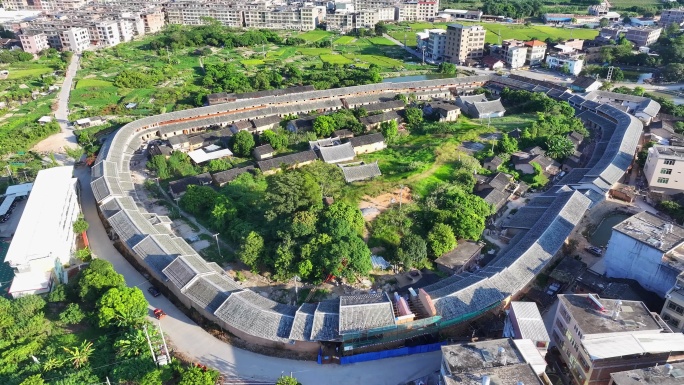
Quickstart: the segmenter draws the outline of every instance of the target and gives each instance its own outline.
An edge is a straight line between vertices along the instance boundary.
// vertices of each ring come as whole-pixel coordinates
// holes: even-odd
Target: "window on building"
[[[667,313],[663,315],[662,319],[669,325],[674,328],[679,328],[679,321],[668,314]]]
[[[657,181],[658,183],[667,184],[669,182],[669,178],[658,178]]]
[[[675,303],[671,301],[669,301],[667,306],[668,308],[668,309],[672,310],[678,314],[682,315],[683,313],[684,315],[684,307],[680,306]]]
[[[672,173],[672,169],[666,168],[662,168],[660,171],[661,174],[671,175]]]
[[[675,160],[671,159],[665,159],[664,162],[665,165],[673,165],[675,164]]]

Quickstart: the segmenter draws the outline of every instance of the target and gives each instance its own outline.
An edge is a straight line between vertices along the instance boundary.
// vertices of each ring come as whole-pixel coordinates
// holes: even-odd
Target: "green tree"
[[[456,75],[458,71],[457,72],[457,68],[455,64],[446,62],[441,62],[438,68],[438,71],[443,74],[450,75]]]
[[[81,345],[71,348],[63,347],[63,349],[68,355],[67,360],[77,369],[81,368],[87,364],[94,351],[93,348],[93,343],[88,341],[83,341]]]
[[[413,107],[405,108],[405,120],[408,125],[412,128],[418,128],[422,124],[423,120],[423,113],[421,109]]]
[[[219,195],[213,188],[206,186],[190,185],[179,201],[179,205],[188,212],[196,216],[203,216],[209,213],[214,207]]]
[[[86,231],[89,227],[89,225],[87,221],[81,217],[79,217],[72,225],[74,233],[80,234]]]
[[[558,160],[563,159],[572,154],[575,150],[572,141],[566,137],[558,135],[549,137],[546,143],[547,149],[547,155],[553,158]]]
[[[166,158],[162,155],[156,155],[147,163],[146,167],[151,170],[155,170],[157,177],[163,180],[170,178],[170,173],[167,162]]]
[[[120,327],[130,327],[140,325],[144,320],[147,315],[147,311],[148,303],[140,289],[136,287],[130,288],[125,287],[121,288],[113,288],[108,290],[100,299],[97,303],[99,325],[102,327],[113,325]]]
[[[388,28],[386,24],[385,23],[381,21],[381,22],[376,23],[374,29],[376,36],[382,36],[382,35],[387,33],[388,32]]]
[[[299,170],[293,170],[271,176],[268,180],[268,189],[266,193],[265,201],[269,203],[269,208],[266,213],[267,219],[272,220],[282,215],[289,215],[301,210],[308,210],[312,208],[320,208],[322,205],[322,195],[320,186],[313,177],[313,176]]]
[[[610,21],[609,20],[605,18],[601,18],[599,22],[599,26],[602,28],[607,27],[610,23]]]
[[[328,115],[321,115],[316,118],[313,125],[313,129],[318,137],[327,137],[331,135],[337,128],[335,119]]]
[[[255,146],[254,136],[249,132],[245,130],[237,132],[233,137],[233,152],[239,156],[246,157],[250,156],[252,150]]]
[[[337,201],[323,211],[323,223],[322,227],[325,232],[335,237],[342,237],[340,236],[355,234],[361,236],[363,231],[365,222],[361,213],[357,207],[348,204],[341,201]]]
[[[424,267],[427,261],[427,244],[421,237],[415,234],[411,233],[402,238],[397,254],[398,261],[403,264],[404,268],[408,270],[414,267],[420,268]]]
[[[110,262],[100,259],[94,259],[88,267],[81,271],[77,284],[77,292],[83,304],[93,304],[106,292],[112,288],[121,288],[125,287],[124,277],[115,271]]]
[[[452,229],[450,226],[442,223],[437,223],[428,234],[427,238],[432,256],[439,257],[454,249],[458,245]]]
[[[70,303],[63,312],[59,314],[60,321],[61,321],[67,324],[76,324],[81,322],[85,318],[85,314],[83,312],[80,308],[78,304],[74,303]]]
[[[398,135],[398,123],[394,120],[389,121],[380,123],[380,129],[385,139],[390,144],[394,138]]]
[[[286,134],[282,133],[277,133],[271,130],[266,130],[261,134],[260,140],[262,144],[270,144],[274,150],[278,151],[283,149],[287,147],[288,143],[288,138]]]
[[[178,385],[215,385],[216,381],[218,380],[219,374],[217,371],[209,369],[207,370],[199,367],[193,366],[182,371]]]
[[[27,378],[18,385],[43,385],[46,383],[45,382],[40,374],[36,374]]]
[[[276,385],[301,385],[294,377],[288,376],[282,376],[277,380]]]
[[[264,247],[264,238],[255,231],[251,231],[242,242],[238,251],[238,256],[240,260],[254,270],[258,266]]]
[[[506,133],[503,133],[502,136],[497,145],[497,148],[500,153],[510,154],[514,152],[518,151],[518,142],[514,138],[510,138]]]

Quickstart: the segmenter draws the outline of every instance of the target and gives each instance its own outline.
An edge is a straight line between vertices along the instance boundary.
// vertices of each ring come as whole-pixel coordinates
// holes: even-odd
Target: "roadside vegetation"
[[[214,385],[218,376],[217,372],[196,367],[189,367],[174,359],[170,365],[157,367],[153,361],[143,328],[147,328],[153,341],[160,341],[155,328],[146,318],[149,305],[140,289],[126,287],[123,276],[117,273],[109,262],[95,259],[66,285],[60,285],[47,296],[30,295],[15,299],[0,298],[0,383],[7,385],[77,385],[103,383],[108,378],[112,384],[150,385],[175,384]]]

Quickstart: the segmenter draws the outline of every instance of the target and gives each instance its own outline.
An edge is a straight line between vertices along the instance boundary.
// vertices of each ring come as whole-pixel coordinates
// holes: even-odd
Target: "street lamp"
[[[219,233],[216,233],[212,235],[215,239],[217,244],[217,248],[219,253],[219,256],[222,258],[219,242],[219,241],[218,237]]]

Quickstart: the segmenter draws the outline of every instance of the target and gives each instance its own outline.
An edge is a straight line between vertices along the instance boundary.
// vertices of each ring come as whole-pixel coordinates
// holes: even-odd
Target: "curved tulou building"
[[[506,77],[489,75],[402,83],[386,83],[293,94],[258,97],[148,117],[127,124],[103,147],[92,171],[92,190],[98,203],[100,215],[118,249],[147,272],[187,307],[248,342],[272,347],[315,352],[326,342],[340,345],[344,355],[390,346],[392,342],[433,333],[443,328],[461,324],[502,306],[524,290],[558,252],[574,228],[592,205],[604,199],[609,190],[624,174],[632,162],[643,127],[641,120],[654,116],[661,106],[649,99],[602,92],[577,95],[555,85],[513,75]],[[568,101],[577,111],[577,115],[596,137],[596,149],[584,169],[574,169],[543,195],[535,198],[517,212],[519,231],[494,260],[481,270],[452,276],[411,294],[410,303],[384,293],[350,296],[315,304],[307,303],[298,307],[280,304],[244,288],[228,276],[217,264],[205,262],[186,242],[171,231],[169,218],[146,212],[138,203],[129,168],[131,158],[144,142],[157,138],[166,139],[182,134],[202,131],[211,126],[224,126],[243,120],[302,113],[314,110],[332,111],[343,108],[349,99],[391,97],[397,94],[415,94],[418,99],[451,98],[455,95],[468,95],[481,86],[497,92],[505,87],[545,93],[552,98]]]

